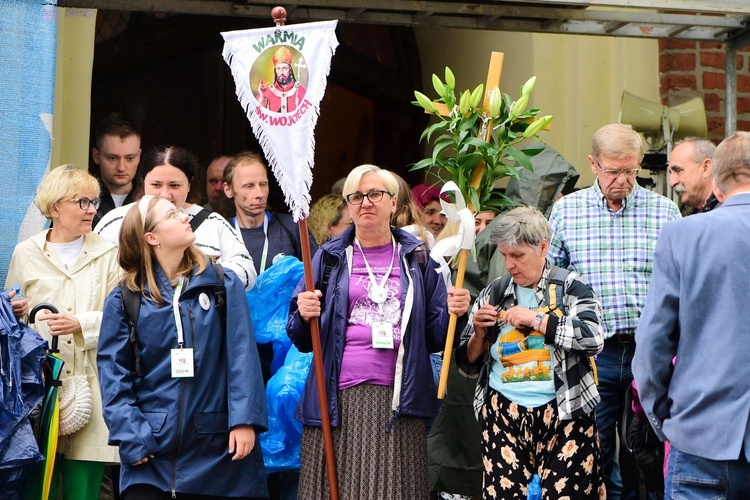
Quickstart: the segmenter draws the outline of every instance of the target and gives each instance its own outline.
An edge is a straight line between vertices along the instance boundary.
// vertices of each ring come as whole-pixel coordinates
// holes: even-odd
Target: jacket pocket
[[[153,433],[159,433],[164,425],[167,416],[167,412],[142,412],[152,430]]]
[[[217,413],[197,413],[193,415],[193,424],[196,432],[201,434],[225,433],[229,432],[228,423],[228,414],[216,412]]]

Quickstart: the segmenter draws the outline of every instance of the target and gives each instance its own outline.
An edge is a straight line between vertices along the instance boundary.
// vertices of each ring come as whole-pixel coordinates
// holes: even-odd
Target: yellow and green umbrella
[[[43,400],[41,414],[39,418],[38,435],[39,450],[46,459],[34,469],[28,478],[25,496],[26,500],[48,500],[52,481],[58,441],[59,421],[59,403],[58,392],[61,384],[60,377],[64,363],[59,354],[57,337],[53,337],[51,347],[48,351],[43,368],[46,392]],[[29,322],[34,323],[35,316],[41,310],[48,310],[54,313],[60,312],[54,305],[42,303],[37,305],[31,310]]]

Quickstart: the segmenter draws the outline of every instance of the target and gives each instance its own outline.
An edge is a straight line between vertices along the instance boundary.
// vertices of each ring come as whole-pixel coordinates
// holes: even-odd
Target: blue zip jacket
[[[243,284],[232,271],[225,271],[227,325],[224,329],[212,290],[221,283],[211,264],[202,274],[192,272],[179,298],[179,309],[186,347],[194,351],[194,378],[171,378],[171,350],[179,347],[172,303],[174,290],[161,269],[155,266],[156,279],[164,301],[161,305],[142,297],[137,328],[142,377],[136,379],[130,374],[134,367],[134,351],[129,339],[129,325],[123,308],[121,286],[116,287],[106,299],[99,341],[98,364],[105,421],[110,431],[109,443],[119,446],[121,461],[121,491],[134,484],[149,484],[165,491],[213,496],[264,497],[267,491],[263,461],[258,439],[251,454],[239,461],[232,461],[228,452],[229,430],[238,425],[253,425],[257,434],[267,429],[266,403],[261,372]],[[152,454],[147,463],[136,466],[129,465]]]
[[[398,358],[394,383],[393,416],[406,415],[431,419],[437,412],[436,390],[429,354],[443,350],[448,323],[447,292],[437,264],[428,258],[423,270],[417,261],[415,250],[424,244],[401,229],[391,227],[392,232],[398,244],[401,269],[402,342]],[[355,234],[354,227],[350,227],[339,237],[321,246],[312,261],[315,289],[321,289],[325,264],[324,254],[330,254],[337,263],[332,269],[321,307],[320,327],[327,395],[332,426],[337,427],[339,423],[337,392],[349,313],[349,276],[346,251],[352,245]],[[321,422],[315,378],[315,368],[312,364],[295,417],[305,425],[320,426]],[[295,291],[291,304],[287,331],[295,346],[302,352],[312,352],[312,343],[309,325],[303,322],[298,312],[296,298],[305,288],[304,277]]]

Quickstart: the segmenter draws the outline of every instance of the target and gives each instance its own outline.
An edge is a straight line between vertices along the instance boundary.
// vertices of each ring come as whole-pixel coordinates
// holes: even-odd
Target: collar
[[[545,260],[545,266],[541,277],[534,290],[535,294],[544,293],[546,289],[549,278],[549,274],[552,266],[549,261]],[[504,299],[512,296],[517,303],[515,291],[515,284],[512,278],[511,278],[506,289],[504,290],[503,295]]]
[[[704,205],[701,209],[694,208],[690,211],[689,215],[694,215],[700,213],[704,213],[709,212],[721,205],[716,197],[712,192],[706,201]]]
[[[84,235],[83,250],[92,256],[92,258],[96,258],[110,250],[116,245],[91,231]],[[42,252],[47,241],[46,237],[51,228],[42,231],[31,237],[30,239]]]
[[[222,284],[219,279],[213,266],[209,258],[205,271],[197,275],[197,267],[192,270],[188,276],[182,290],[183,294],[189,290],[197,287],[218,286]],[[165,274],[156,261],[154,263],[155,277],[161,292],[164,297],[172,297],[174,290]]]
[[[596,196],[596,200],[600,207],[610,210],[606,199],[603,194],[599,185],[599,180],[598,175],[593,186],[594,192]],[[632,205],[636,196],[637,192],[642,189],[636,180],[636,182],[630,194],[626,196],[623,200],[623,205],[620,211],[624,211]]]
[[[332,255],[343,256],[346,248],[354,244],[355,228],[353,224],[343,232],[340,236],[325,243],[319,247]],[[402,253],[409,253],[413,251],[418,247],[426,244],[409,233],[397,227],[391,226],[390,229],[397,243],[401,245]]]

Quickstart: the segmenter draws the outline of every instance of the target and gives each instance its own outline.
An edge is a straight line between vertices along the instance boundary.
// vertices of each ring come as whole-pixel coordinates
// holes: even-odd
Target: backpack
[[[633,408],[633,401],[637,399],[637,393],[632,384],[626,390],[624,410],[619,431],[621,444],[619,458],[622,478],[624,483],[628,484],[639,492],[638,499],[663,498],[664,486],[664,476],[663,469],[665,457],[665,451],[664,444],[655,433],[647,418],[635,412]]]
[[[141,303],[142,294],[131,290],[125,286],[121,286],[123,308],[130,328],[129,341],[133,350],[134,358],[134,369],[130,374],[135,378],[142,378],[140,363],[140,353],[138,346],[137,328]],[[216,307],[219,311],[223,329],[226,325],[226,289],[224,283],[224,271],[221,265],[212,262],[212,264],[221,284],[212,287]]]

